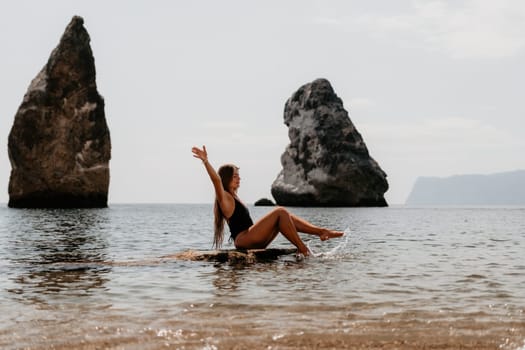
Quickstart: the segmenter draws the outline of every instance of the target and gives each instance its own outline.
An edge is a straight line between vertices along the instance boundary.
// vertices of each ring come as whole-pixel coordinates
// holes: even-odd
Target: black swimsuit
[[[246,230],[254,224],[250,216],[248,209],[238,200],[234,197],[235,204],[235,208],[233,213],[229,219],[227,220],[231,235],[231,239],[235,240],[236,236],[241,232]]]

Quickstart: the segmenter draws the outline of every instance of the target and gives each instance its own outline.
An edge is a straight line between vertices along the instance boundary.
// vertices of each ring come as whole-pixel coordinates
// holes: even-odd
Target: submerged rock
[[[237,263],[250,263],[260,261],[274,260],[283,255],[287,255],[295,253],[298,250],[294,248],[269,248],[267,249],[232,250],[219,250],[203,251],[189,250],[173,255],[165,256],[162,258],[169,259],[185,260],[196,261],[211,261]]]
[[[95,65],[90,43],[90,37],[83,25],[83,18],[75,16],[68,25],[58,45],[53,51],[47,63],[31,83],[17,112],[8,140],[9,157],[12,167],[9,184],[9,207],[106,207],[109,183],[110,136],[105,117],[104,101],[97,91]]]
[[[341,99],[335,93],[328,80],[319,79],[301,87],[286,103],[284,113],[284,122],[288,126],[290,142],[281,158],[283,168],[272,185],[272,194],[278,205],[299,206],[387,206],[384,194],[388,189],[386,174],[370,156],[363,139],[351,121]]]

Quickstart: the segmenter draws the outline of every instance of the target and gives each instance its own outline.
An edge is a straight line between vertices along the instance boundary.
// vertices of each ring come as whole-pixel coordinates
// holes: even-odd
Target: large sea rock
[[[61,207],[65,208],[80,207],[106,207],[109,187],[110,134],[106,123],[103,97],[97,92],[95,65],[90,43],[90,37],[83,25],[83,18],[75,16],[68,25],[58,45],[53,51],[47,63],[31,83],[16,114],[8,141],[9,156],[12,167],[9,184],[9,207]]]
[[[353,124],[343,106],[343,101],[337,96],[328,80],[318,79],[299,88],[286,103],[284,113],[284,122],[288,127],[290,142],[281,158],[283,168],[272,185],[272,194],[278,205],[297,206],[387,206],[384,194],[388,189],[387,175],[370,155],[362,137]]]

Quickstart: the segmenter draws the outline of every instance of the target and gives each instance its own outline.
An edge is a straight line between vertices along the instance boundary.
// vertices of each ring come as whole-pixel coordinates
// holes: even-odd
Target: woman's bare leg
[[[284,208],[278,207],[263,217],[247,230],[239,234],[235,240],[235,247],[243,249],[249,249],[266,248],[275,238],[280,231],[292,244],[293,244],[297,247],[299,252],[304,255],[308,255],[308,249],[299,236],[290,213]]]
[[[291,215],[292,220],[298,232],[300,232],[319,236],[320,239],[324,241],[331,238],[340,237],[345,233],[340,231],[327,230],[329,229],[319,227],[312,224],[301,218],[294,215]]]

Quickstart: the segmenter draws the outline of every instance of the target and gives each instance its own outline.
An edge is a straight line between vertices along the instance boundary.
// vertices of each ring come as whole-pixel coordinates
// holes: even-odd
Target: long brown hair
[[[220,207],[218,200],[216,198],[214,206],[214,240],[213,244],[215,248],[219,249],[222,245],[224,236],[224,224],[225,218]],[[227,164],[221,166],[218,170],[218,175],[220,176],[223,188],[227,192],[229,192],[229,186],[233,178],[235,171],[239,168],[232,164]]]

